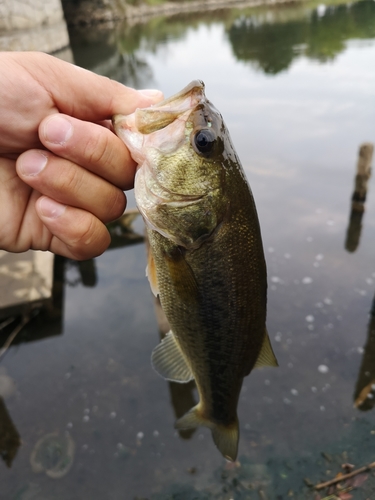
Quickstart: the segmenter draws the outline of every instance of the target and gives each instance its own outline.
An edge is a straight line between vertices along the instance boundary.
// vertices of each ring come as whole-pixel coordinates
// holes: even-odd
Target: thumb
[[[162,91],[155,90],[138,91],[125,86],[120,83],[49,55],[42,53],[29,53],[27,61],[28,70],[46,90],[51,96],[59,111],[82,120],[93,121],[99,121],[111,118],[113,114],[129,114],[139,107],[147,107],[163,99]]]

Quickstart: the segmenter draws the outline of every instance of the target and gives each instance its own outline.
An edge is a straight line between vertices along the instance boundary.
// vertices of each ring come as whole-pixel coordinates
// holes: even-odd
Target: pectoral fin
[[[165,258],[169,273],[174,289],[184,303],[190,303],[198,301],[198,285],[193,272],[183,253],[180,249],[176,248],[174,252],[165,256]]]
[[[187,363],[183,354],[171,330],[164,338],[158,346],[153,350],[151,359],[154,369],[163,377],[168,380],[183,383],[188,382],[194,378],[190,368]]]
[[[154,259],[150,248],[148,248],[148,256],[147,254],[148,261],[146,269],[146,275],[148,278],[152,292],[155,296],[156,297],[158,296],[159,292],[158,281],[157,283],[156,267]]]
[[[262,367],[266,366],[277,367],[278,363],[272,348],[267,330],[266,329],[261,350],[256,362],[254,368]]]

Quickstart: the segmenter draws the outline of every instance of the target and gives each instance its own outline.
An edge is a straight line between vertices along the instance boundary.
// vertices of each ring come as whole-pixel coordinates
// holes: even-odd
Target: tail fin
[[[233,424],[225,426],[225,425],[216,423],[202,416],[199,405],[199,403],[177,421],[176,420],[175,427],[177,429],[191,429],[203,426],[210,428],[214,442],[219,450],[226,459],[231,461],[235,461],[237,456],[239,436],[239,427],[237,418]]]

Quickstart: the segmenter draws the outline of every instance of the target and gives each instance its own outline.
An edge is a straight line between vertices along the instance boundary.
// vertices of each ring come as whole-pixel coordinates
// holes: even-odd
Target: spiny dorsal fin
[[[183,354],[171,330],[164,338],[158,346],[153,350],[151,359],[154,369],[163,377],[168,380],[183,383],[188,382],[194,378],[190,368],[187,363]]]
[[[253,368],[257,368],[267,366],[277,367],[278,363],[272,348],[267,330],[266,329],[261,350],[256,362]]]

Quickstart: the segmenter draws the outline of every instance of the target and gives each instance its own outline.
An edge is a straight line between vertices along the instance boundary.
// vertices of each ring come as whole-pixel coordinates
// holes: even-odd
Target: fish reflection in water
[[[259,225],[254,200],[221,115],[206,98],[202,81],[194,81],[176,95],[148,109],[139,109],[133,114],[126,117],[118,115],[113,118],[115,131],[128,147],[135,161],[139,164],[135,181],[135,195],[138,207],[146,223],[150,248],[147,272],[153,292],[158,295],[171,330],[154,350],[152,357],[153,365],[157,372],[169,380],[184,383],[195,379],[200,399],[199,403],[175,423],[177,429],[194,429],[201,425],[211,429],[215,444],[227,459],[234,461],[237,455],[239,432],[237,405],[243,379],[256,366],[277,365],[265,326],[266,316],[266,269]]]

